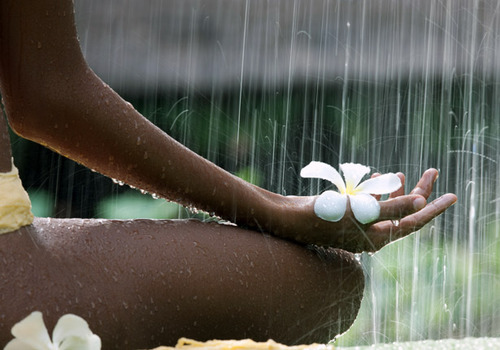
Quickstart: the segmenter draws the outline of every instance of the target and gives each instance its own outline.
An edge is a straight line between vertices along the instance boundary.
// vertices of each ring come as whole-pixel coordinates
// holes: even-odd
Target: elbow
[[[69,113],[68,102],[71,98],[68,94],[71,88],[66,81],[62,82],[55,79],[36,80],[24,79],[23,81],[19,81],[14,84],[10,84],[9,89],[2,89],[2,95],[5,112],[10,126],[13,131],[20,136],[27,139],[44,144],[44,140],[48,133],[50,134],[55,125]]]
[[[10,127],[17,135],[24,136],[26,129],[26,118],[25,117],[27,113],[23,110],[23,104],[17,101],[16,94],[9,93],[5,93],[2,90],[2,101],[4,109],[5,114],[7,118]]]
[[[33,128],[29,127],[36,122],[36,114],[33,110],[29,104],[29,101],[25,101],[21,100],[16,96],[8,95],[3,95],[2,98],[5,110],[5,113],[11,129],[18,135],[25,138],[32,139],[33,135],[31,135]]]

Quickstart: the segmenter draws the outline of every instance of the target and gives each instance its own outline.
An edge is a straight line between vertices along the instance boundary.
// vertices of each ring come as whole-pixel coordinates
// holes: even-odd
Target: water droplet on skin
[[[122,186],[124,185],[124,182],[121,181],[113,178],[112,180],[113,182],[114,183],[119,185]]]
[[[189,206],[188,209],[192,214],[198,214],[199,212],[200,211],[196,208],[192,206]]]

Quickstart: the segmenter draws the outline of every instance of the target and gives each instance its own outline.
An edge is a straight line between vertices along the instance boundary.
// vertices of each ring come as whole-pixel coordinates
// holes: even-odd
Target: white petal
[[[61,317],[54,328],[53,335],[53,342],[62,348],[60,349],[100,349],[100,339],[99,342],[99,347],[90,348],[88,343],[93,335],[86,321],[80,317],[72,314],[68,314]]]
[[[79,337],[73,337],[65,338],[59,350],[101,350],[101,342],[100,338],[96,335],[92,335],[84,339]]]
[[[35,311],[18,323],[12,327],[11,333],[21,342],[14,342],[14,345],[10,345],[12,349],[24,349],[47,350],[52,349],[52,344],[47,330],[43,320],[42,313],[38,311]],[[26,347],[16,347],[22,343],[24,343]]]
[[[396,174],[392,173],[387,173],[374,178],[369,179],[360,184],[356,189],[358,191],[369,194],[384,194],[391,193],[399,189],[402,185],[400,178]]]
[[[338,188],[341,193],[345,193],[345,185],[344,181],[340,175],[337,170],[330,165],[322,162],[312,161],[311,163],[302,169],[300,175],[305,178],[318,178],[330,181]]]
[[[347,197],[346,195],[342,195],[335,191],[324,191],[316,200],[314,206],[314,211],[317,216],[324,220],[329,221],[337,222],[344,216],[346,209]]]
[[[364,176],[370,172],[370,167],[359,164],[351,163],[345,163],[340,165],[340,169],[342,170],[345,180],[346,187],[352,189],[356,188],[356,187]]]
[[[15,338],[9,342],[4,348],[4,350],[37,350],[40,348],[35,348],[20,340],[16,338]]]
[[[372,196],[368,194],[361,193],[361,194],[349,196],[350,203],[351,209],[355,217],[360,223],[365,224],[369,223],[375,220],[379,217],[380,213],[380,206],[377,200]]]

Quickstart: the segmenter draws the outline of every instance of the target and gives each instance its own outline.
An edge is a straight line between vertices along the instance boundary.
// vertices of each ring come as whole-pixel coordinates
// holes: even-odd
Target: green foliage
[[[96,213],[97,217],[112,219],[134,219],[138,218],[151,219],[169,219],[178,218],[181,208],[178,204],[161,199],[155,199],[149,195],[139,193],[138,191],[131,191],[133,190],[107,198],[101,201],[98,205]]]
[[[488,226],[487,241],[477,242],[473,247],[431,236],[431,230],[425,229],[417,234],[391,244],[372,256],[364,255],[362,260],[367,276],[367,284],[360,312],[353,326],[335,342],[337,346],[349,346],[430,339],[459,338],[466,336],[485,337],[500,337],[500,332],[496,326],[499,322],[500,297],[498,293],[500,286],[500,245],[498,237],[500,227],[497,222],[491,222]]]
[[[251,183],[257,186],[261,186],[262,182],[262,176],[259,172],[259,171],[251,167],[247,167],[240,169],[235,175],[250,183]]]
[[[54,210],[54,200],[52,195],[46,191],[42,190],[36,190],[34,191],[28,191],[29,196],[31,201],[32,209],[32,213],[37,217],[52,217]]]

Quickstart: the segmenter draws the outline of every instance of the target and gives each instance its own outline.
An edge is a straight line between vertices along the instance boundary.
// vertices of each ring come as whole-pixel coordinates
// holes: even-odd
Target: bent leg
[[[204,340],[210,339],[251,338],[262,341],[271,338],[284,343],[324,342],[348,328],[357,314],[363,291],[364,279],[360,266],[351,254],[341,250],[312,251],[290,242],[248,231],[232,226],[183,220],[165,221],[143,220],[118,221],[114,220],[38,219],[31,225],[0,237],[1,274],[0,295],[0,345],[11,339],[10,327],[33,311],[42,311],[49,331],[62,314],[74,313],[87,320],[93,332],[103,339],[103,348],[143,348],[174,344],[179,337],[189,337]]]

